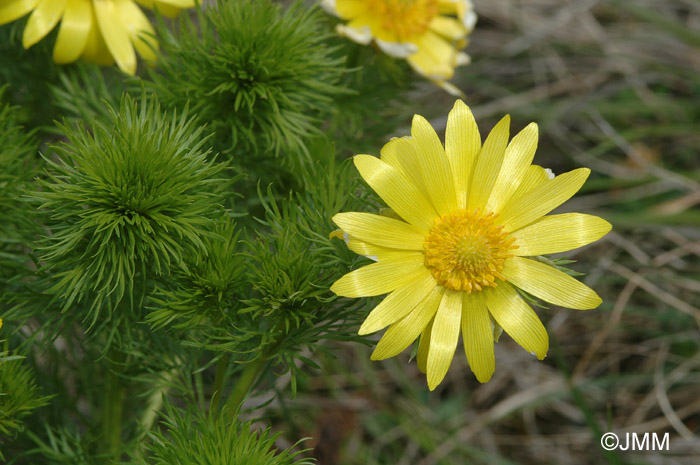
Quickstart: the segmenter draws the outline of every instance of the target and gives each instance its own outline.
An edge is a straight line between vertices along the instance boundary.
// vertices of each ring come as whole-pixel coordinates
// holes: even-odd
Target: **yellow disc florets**
[[[461,210],[436,218],[434,224],[426,238],[423,247],[426,266],[440,285],[451,290],[470,292],[481,290],[485,287],[498,285],[496,279],[505,279],[501,274],[505,260],[513,256],[510,251],[518,247],[513,244],[514,238],[507,239],[508,232],[503,231],[503,226],[498,226],[493,222],[497,215],[492,213],[482,214],[478,209],[474,211]]]
[[[438,14],[438,0],[373,0],[368,2],[372,15],[380,21],[384,29],[395,33],[398,39],[402,41],[422,34],[428,27],[433,18]]]

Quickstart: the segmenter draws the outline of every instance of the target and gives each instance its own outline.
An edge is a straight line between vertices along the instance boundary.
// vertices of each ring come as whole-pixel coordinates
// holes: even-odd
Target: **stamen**
[[[494,221],[498,215],[491,212],[483,214],[477,209],[473,211],[461,210],[438,217],[425,240],[423,248],[425,264],[439,284],[449,289],[468,292],[479,291],[486,287],[497,287],[497,280],[505,280],[501,273],[505,259],[513,256],[510,251],[517,248],[514,237],[507,239],[508,232],[504,231],[503,225],[496,225]]]

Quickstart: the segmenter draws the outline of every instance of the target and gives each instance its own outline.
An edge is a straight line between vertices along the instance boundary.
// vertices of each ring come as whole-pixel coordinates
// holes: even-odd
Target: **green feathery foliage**
[[[328,236],[335,229],[330,218],[342,209],[353,208],[358,201],[352,196],[358,192],[358,178],[349,162],[338,167],[333,159],[332,150],[327,148],[327,160],[321,161],[305,172],[304,177],[310,188],[302,194],[296,194],[285,200],[274,201],[271,193],[259,193],[267,212],[254,237],[239,241],[232,224],[224,224],[218,231],[222,237],[208,242],[208,256],[218,254],[216,259],[201,260],[199,267],[189,266],[190,273],[178,274],[173,290],[166,286],[161,287],[152,299],[151,312],[147,318],[153,327],[181,330],[188,343],[201,348],[235,354],[235,361],[248,362],[261,356],[272,359],[272,363],[299,374],[297,364],[302,346],[320,349],[316,343],[321,339],[358,340],[355,328],[363,314],[359,309],[365,302],[338,299],[328,289],[357,258],[343,242]]]
[[[52,96],[56,106],[64,111],[67,115],[66,120],[71,121],[82,121],[84,125],[96,120],[107,122],[111,119],[110,108],[118,108],[123,91],[127,90],[127,86],[123,81],[123,75],[114,68],[102,68],[96,64],[79,62],[59,74],[57,83],[51,86]]]
[[[300,455],[310,449],[293,451],[300,441],[287,450],[278,450],[274,445],[279,434],[272,434],[269,428],[258,431],[253,430],[252,422],[231,421],[222,417],[204,417],[201,412],[194,412],[190,408],[183,414],[168,404],[163,422],[167,432],[156,432],[149,435],[151,442],[145,446],[145,452],[131,464],[136,465],[198,465],[202,464],[217,465],[312,465],[314,461],[301,458]]]
[[[25,132],[18,122],[20,108],[3,104],[2,102],[6,88],[2,87],[0,91],[0,168],[0,237],[0,291],[4,290],[5,280],[13,277],[20,273],[21,266],[27,259],[24,248],[30,240],[32,222],[21,199],[23,191],[36,173],[37,167],[37,162],[34,156],[37,148],[37,144],[32,134]]]
[[[306,139],[318,135],[321,118],[334,110],[333,97],[345,91],[336,84],[345,71],[343,58],[336,58],[324,41],[328,36],[323,32],[317,9],[308,9],[298,2],[285,11],[268,0],[242,0],[238,1],[221,1],[199,13],[197,25],[185,15],[179,25],[179,34],[175,35],[164,27],[160,28],[162,55],[157,68],[150,73],[153,88],[164,105],[181,108],[188,104],[201,120],[211,124],[216,133],[215,147],[222,152],[233,151],[244,165],[255,167],[262,157],[284,154],[286,158],[295,157],[302,159],[307,154]]]
[[[134,300],[145,293],[149,281],[177,267],[185,267],[185,257],[204,249],[204,238],[209,235],[212,218],[219,214],[222,192],[229,183],[219,176],[226,165],[216,163],[206,148],[202,131],[187,114],[163,114],[154,99],[146,98],[139,106],[128,96],[123,98],[119,109],[110,109],[111,121],[107,123],[94,122],[92,134],[81,125],[73,127],[66,124],[59,126],[68,141],[54,147],[59,160],[48,159],[48,179],[39,181],[39,189],[29,197],[42,211],[47,233],[37,249],[44,264],[42,271],[53,282],[48,292],[60,296],[64,310],[79,302],[89,302],[86,315],[80,315],[94,324],[103,311],[102,322],[108,321],[125,295],[133,311]]]
[[[105,462],[103,457],[93,459],[83,437],[76,431],[74,427],[68,428],[51,428],[47,425],[45,428],[45,439],[40,437],[28,430],[27,435],[31,438],[34,444],[31,450],[24,450],[22,456],[35,457],[31,463],[40,463],[48,465],[100,465]],[[44,460],[39,462],[36,460]]]
[[[154,310],[147,315],[147,320],[155,329],[170,325],[174,328],[187,330],[192,335],[199,329],[229,327],[233,325],[230,309],[235,308],[241,297],[245,294],[243,288],[246,284],[244,277],[244,258],[240,250],[239,235],[234,222],[228,217],[224,217],[215,227],[213,236],[204,238],[205,247],[186,269],[176,274],[174,290],[164,287],[160,289],[158,294],[152,298]]]
[[[31,369],[23,363],[23,357],[15,355],[10,355],[6,352],[0,352],[0,447],[2,443],[2,438],[9,438],[23,429],[23,418],[30,414],[34,409],[48,404],[50,397],[40,395],[40,391]],[[1,449],[0,451],[0,459],[4,459]]]

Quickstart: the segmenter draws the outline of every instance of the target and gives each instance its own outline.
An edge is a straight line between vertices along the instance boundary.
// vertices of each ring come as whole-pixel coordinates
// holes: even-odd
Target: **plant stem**
[[[160,383],[148,398],[146,406],[142,414],[140,423],[143,427],[145,432],[149,431],[153,425],[164,403],[164,398],[169,391],[172,380],[176,378],[178,374],[178,369],[173,369],[173,370],[161,372],[161,378]]]
[[[119,451],[121,444],[122,424],[126,387],[120,375],[123,371],[124,366],[125,354],[121,351],[112,347],[109,351],[105,361],[108,369],[106,395],[103,407],[103,430],[104,450],[111,455],[115,455]]]
[[[194,395],[200,411],[205,412],[205,400],[202,371],[196,371],[194,374],[195,391]]]
[[[268,361],[268,358],[264,352],[258,358],[246,365],[244,370],[234,387],[227,400],[223,410],[232,417],[236,416],[240,407],[244,400],[246,395],[251,388]]]
[[[216,371],[211,402],[210,411],[216,412],[220,401],[225,378],[230,358],[230,354],[227,353],[217,360]]]

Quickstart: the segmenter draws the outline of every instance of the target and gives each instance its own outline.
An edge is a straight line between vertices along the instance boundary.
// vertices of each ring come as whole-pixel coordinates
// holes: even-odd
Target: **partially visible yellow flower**
[[[60,22],[59,30],[54,49],[53,57],[55,62],[60,64],[73,62],[80,58],[105,65],[117,64],[125,73],[134,74],[136,69],[136,60],[135,49],[144,59],[155,60],[154,48],[158,46],[152,26],[145,15],[133,0],[0,0],[0,25],[16,20],[31,12],[23,34],[23,46],[27,49],[42,39]],[[180,8],[195,7],[195,0],[136,0],[136,2],[150,8],[156,7],[163,13],[170,16],[176,15]]]
[[[591,171],[584,167],[554,177],[532,163],[538,140],[538,126],[532,122],[509,142],[509,116],[498,122],[482,146],[479,130],[468,106],[458,100],[448,118],[444,147],[431,125],[420,115],[414,117],[410,137],[392,139],[381,151],[381,158],[358,154],[353,161],[364,180],[391,207],[395,217],[356,212],[339,213],[332,219],[346,235],[349,249],[378,261],[342,276],[330,289],[339,296],[360,297],[389,294],[369,315],[358,332],[365,335],[388,327],[372,355],[374,361],[398,355],[420,336],[417,362],[432,390],[442,381],[452,361],[461,330],[468,363],[480,382],[487,382],[495,370],[494,343],[502,329],[529,352],[543,360],[548,350],[548,334],[536,314],[516,290],[520,289],[551,304],[577,309],[595,309],[602,301],[594,291],[572,277],[534,257],[571,250],[602,238],[612,227],[600,217],[577,213],[546,215],[578,192]]]
[[[453,85],[447,82],[453,76],[455,67],[469,62],[469,56],[459,51],[467,42],[466,38],[473,28],[477,20],[470,0],[323,0],[322,5],[327,11],[347,21],[345,25],[339,25],[337,31],[355,42],[366,45],[374,41],[381,50],[390,55],[405,59],[418,73],[434,81],[452,93],[460,93]]]

